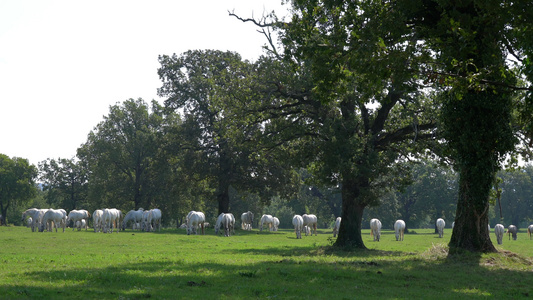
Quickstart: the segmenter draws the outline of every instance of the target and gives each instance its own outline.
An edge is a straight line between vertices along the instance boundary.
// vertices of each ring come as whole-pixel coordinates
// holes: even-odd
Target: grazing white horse
[[[132,222],[132,230],[136,230],[136,224],[140,223],[142,221],[143,213],[144,212],[143,208],[139,208],[138,210],[130,210],[125,216],[122,223],[122,230],[124,231],[126,227],[127,227],[129,222]]]
[[[501,224],[496,224],[494,230],[496,236],[497,242],[500,246],[502,244],[503,240],[504,230],[505,230],[503,225]]]
[[[511,238],[511,234],[513,238],[513,240],[515,240],[517,239],[517,234],[518,230],[516,226],[514,225],[510,225],[507,230],[507,232],[509,235],[509,241]]]
[[[302,214],[303,221],[303,225],[305,226],[309,226],[311,229],[311,236],[314,230],[315,236],[317,236],[317,219],[316,215],[312,214],[304,214],[303,216]],[[306,231],[306,235],[307,237],[307,233]]]
[[[402,220],[397,220],[394,225],[395,234],[397,242],[398,241],[403,241],[404,239],[404,232],[406,225],[404,221]]]
[[[93,215],[93,220],[94,232],[103,231],[103,210],[98,209],[94,211],[92,217]]]
[[[527,229],[529,238],[530,240],[532,239],[533,231],[533,224],[529,225]]]
[[[30,217],[27,220],[32,219],[31,225],[32,231],[33,232],[35,232],[36,228],[38,230],[43,216],[47,209],[42,210],[44,209],[30,208],[32,209],[28,209],[22,213],[22,220],[20,221],[24,221],[26,217]]]
[[[250,211],[246,212],[241,215],[241,228],[244,230],[252,230],[252,226],[254,214]]]
[[[438,218],[440,219],[437,219],[436,224],[439,235],[439,238],[442,238],[443,236],[443,231],[445,226],[445,222],[442,218]]]
[[[32,217],[29,217],[26,221],[27,224],[26,225],[27,227],[31,227],[31,226],[33,222],[33,221]]]
[[[232,214],[230,213],[221,213],[217,219],[215,227],[215,234],[219,234],[219,231],[222,232],[220,229],[223,228],[224,230],[224,234],[227,238],[228,237],[230,236],[232,232],[232,228],[234,225],[234,218]]]
[[[260,231],[262,231],[264,226],[267,225],[269,229],[269,231],[272,231],[273,221],[274,223],[273,216],[271,215],[266,214],[262,215],[260,222]]]
[[[190,235],[191,233],[198,234],[197,232],[197,228],[200,227],[201,229],[202,235],[204,235],[204,228],[205,216],[203,212],[190,211],[187,217],[187,235]]]
[[[225,214],[223,213],[221,213],[217,218],[215,225],[215,234],[218,234],[222,225],[222,221],[224,217]]]
[[[230,225],[231,234],[235,235],[235,225],[236,221],[235,216],[231,213],[227,213],[230,217],[231,218]]]
[[[152,209],[148,211],[149,212],[143,214],[143,220],[145,223],[144,227],[146,231],[155,231],[156,227],[160,232],[161,222],[161,217],[162,215],[160,210],[156,208],[157,209]]]
[[[342,219],[341,217],[337,217],[335,223],[333,230],[333,237],[336,237],[337,233],[338,234],[340,226]]]
[[[311,230],[309,226],[303,226],[303,230],[306,236],[307,236],[311,234]]]
[[[83,228],[85,227],[86,229],[86,223],[85,219],[81,219],[81,220],[76,221],[75,225],[76,226],[74,227],[78,229],[78,231],[80,231],[82,227]]]
[[[303,229],[303,218],[299,215],[294,215],[292,221],[292,223],[294,227],[297,239],[301,239],[301,232]]]
[[[273,231],[278,231],[279,226],[280,222],[278,218],[277,217],[273,217],[273,221],[272,225]]]
[[[39,231],[42,232],[44,231],[45,227],[50,231],[52,231],[55,226],[56,231],[57,233],[57,226],[61,226],[63,229],[63,233],[65,230],[65,222],[62,221],[66,218],[66,214],[61,210],[52,209],[48,209],[44,214],[40,226]]]
[[[103,224],[103,232],[106,233],[108,232],[112,233],[115,228],[117,233],[120,231],[120,226],[116,226],[121,223],[120,222],[122,215],[121,211],[117,209],[114,208],[108,209],[107,208],[103,210],[102,222]]]
[[[373,234],[373,239],[374,241],[378,241],[380,240],[381,230],[382,225],[380,221],[380,220],[374,218],[370,220],[370,224],[371,232],[370,231],[371,237]]]
[[[81,220],[84,220],[84,225],[83,225],[86,229],[87,231],[87,222],[90,216],[90,213],[86,210],[73,210],[68,213],[67,220],[67,224],[71,221],[72,221],[74,226],[73,229],[74,232],[74,227],[78,227],[76,225],[79,220],[81,225]]]

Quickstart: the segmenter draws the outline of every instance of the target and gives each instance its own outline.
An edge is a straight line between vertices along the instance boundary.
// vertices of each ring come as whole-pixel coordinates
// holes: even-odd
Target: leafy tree
[[[502,171],[497,174],[502,180],[499,186],[502,190],[500,202],[501,200],[502,213],[503,221],[500,218],[499,204],[495,204],[496,208],[496,214],[492,220],[492,224],[501,223],[506,227],[509,225],[513,224],[519,227],[528,226],[533,219],[533,204],[531,200],[533,197],[533,167],[529,165],[523,168],[509,171]]]
[[[467,1],[461,4],[454,1],[433,1],[419,1],[414,5],[407,1],[399,2],[404,12],[409,16],[411,24],[425,44],[434,49],[438,64],[431,66],[429,76],[439,84],[445,84],[449,89],[445,97],[441,115],[443,135],[447,142],[449,157],[453,159],[453,164],[459,175],[459,192],[455,225],[450,243],[450,253],[463,250],[478,252],[491,252],[496,251],[489,237],[488,227],[489,197],[496,173],[506,155],[515,148],[516,141],[512,127],[513,95],[516,90],[517,75],[506,60],[509,54],[516,54],[520,60],[529,51],[522,47],[531,42],[525,43],[524,35],[531,37],[531,30],[517,27],[523,18],[531,19],[531,10],[522,10],[529,5],[500,1]]]
[[[0,154],[0,213],[3,217],[1,221],[0,225],[7,225],[7,220],[6,216],[11,205],[16,204],[21,204],[29,202],[36,194],[36,188],[34,180],[37,176],[37,170],[34,165],[30,165],[27,159],[20,158],[16,157],[10,158],[4,154]]]
[[[362,218],[365,208],[377,205],[381,196],[396,185],[402,185],[401,175],[405,170],[398,162],[407,158],[407,154],[420,151],[416,142],[432,139],[436,124],[428,98],[417,92],[420,83],[417,79],[418,71],[430,57],[416,40],[403,19],[403,15],[395,13],[391,2],[357,2],[339,3],[335,1],[312,2],[304,1],[292,1],[294,15],[288,24],[275,19],[271,24],[239,18],[244,21],[252,21],[263,28],[269,26],[279,31],[284,48],[282,52],[272,48],[272,53],[278,56],[278,67],[271,70],[263,70],[263,83],[270,84],[268,101],[262,98],[263,107],[255,109],[265,118],[265,136],[272,138],[273,143],[291,150],[293,158],[300,158],[302,163],[310,163],[310,170],[324,185],[340,187],[342,198],[342,221],[336,246],[365,248],[361,235]]]
[[[156,101],[152,102],[151,108],[141,99],[136,100],[130,99],[120,104],[111,106],[109,115],[104,117],[104,121],[98,124],[93,131],[89,134],[87,142],[78,149],[78,156],[82,162],[86,164],[89,172],[89,200],[94,207],[116,206],[123,209],[153,208],[169,196],[163,188],[168,185],[160,182],[170,170],[171,165],[157,160],[166,158],[160,155],[163,131],[169,125],[164,122],[176,120],[170,117],[166,118],[163,109]]]
[[[85,207],[89,204],[86,202],[87,196],[87,171],[82,164],[74,159],[63,159],[59,158],[58,160],[52,159],[45,160],[38,165],[41,173],[40,179],[43,183],[43,190],[46,191],[45,196],[48,203],[53,207],[61,207],[69,210],[78,209]]]
[[[174,110],[183,110],[184,121],[176,135],[175,147],[181,151],[186,151],[186,156],[192,158],[184,160],[188,164],[189,176],[206,179],[213,188],[213,198],[218,204],[218,213],[230,212],[230,189],[234,188],[242,194],[246,192],[259,194],[265,202],[273,195],[283,193],[283,189],[291,179],[292,174],[279,164],[273,152],[263,152],[259,156],[257,144],[253,142],[255,136],[261,133],[261,124],[249,121],[250,115],[243,109],[252,103],[259,91],[252,85],[256,66],[248,61],[243,61],[237,53],[212,50],[187,51],[181,55],[163,56],[159,58],[161,66],[158,72],[163,84],[158,92],[160,96],[167,97],[165,104],[167,108]],[[275,186],[279,189],[270,188]]]

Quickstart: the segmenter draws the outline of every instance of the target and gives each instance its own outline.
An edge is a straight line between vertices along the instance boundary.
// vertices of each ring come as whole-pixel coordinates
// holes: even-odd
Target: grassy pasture
[[[319,231],[319,235],[297,240],[291,230],[276,232],[245,232],[238,230],[236,235],[228,238],[215,235],[211,228],[205,236],[187,236],[184,230],[168,229],[160,233],[124,232],[109,234],[80,231],[33,233],[27,227],[0,227],[0,299],[7,299],[200,299],[263,299],[267,298],[296,299],[512,299],[533,297],[533,240],[528,240],[524,231],[520,232],[517,241],[509,241],[506,236],[498,254],[467,254],[450,258],[446,258],[445,247],[452,231],[445,228],[445,238],[440,239],[430,230],[416,229],[417,234],[407,234],[403,242],[396,242],[392,231],[383,231],[381,242],[374,242],[365,230],[364,239],[369,251],[340,251],[331,249],[332,231]]]

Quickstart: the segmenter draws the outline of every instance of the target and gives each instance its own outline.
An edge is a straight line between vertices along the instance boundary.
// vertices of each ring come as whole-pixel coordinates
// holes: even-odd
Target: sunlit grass
[[[522,237],[515,241],[505,240],[498,254],[466,255],[459,257],[447,257],[447,245],[451,232],[446,232],[444,239],[439,239],[429,230],[416,230],[417,234],[407,234],[403,242],[396,242],[392,231],[384,230],[381,242],[373,242],[367,231],[363,231],[365,244],[371,250],[341,251],[330,248],[332,240],[330,231],[323,230],[318,235],[297,240],[292,230],[282,230],[276,233],[255,231],[249,232],[238,231],[236,235],[228,238],[215,235],[210,229],[205,236],[187,236],[183,230],[167,229],[159,233],[125,232],[109,234],[80,231],[33,233],[26,227],[0,227],[0,298],[11,299],[30,298],[137,299],[141,298],[172,299],[220,298],[225,299],[285,298],[312,299],[369,299],[382,298],[405,299],[464,299],[492,297],[499,299],[514,299],[533,295],[531,281],[533,249],[533,242]]]

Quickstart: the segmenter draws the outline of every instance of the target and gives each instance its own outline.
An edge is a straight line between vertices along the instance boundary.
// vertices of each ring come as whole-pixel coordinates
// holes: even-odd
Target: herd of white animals
[[[46,230],[51,231],[55,228],[57,233],[58,228],[62,228],[64,233],[66,227],[72,223],[72,228],[80,230],[84,228],[88,230],[89,219],[92,217],[94,232],[112,233],[114,231],[119,232],[122,227],[123,231],[130,223],[133,230],[154,231],[161,228],[161,212],[158,208],[145,211],[141,208],[137,211],[131,210],[124,216],[120,210],[113,208],[97,209],[92,214],[85,210],[73,210],[68,213],[63,209],[42,209],[32,208],[22,212],[22,222],[26,221],[27,226],[31,228],[33,232],[37,231],[42,232]]]
[[[94,232],[111,233],[115,231],[125,230],[129,225],[134,230],[145,231],[149,232],[161,229],[161,211],[157,209],[145,210],[141,208],[137,210],[131,210],[124,216],[120,210],[114,208],[96,209],[92,214]],[[87,210],[73,210],[68,213],[63,209],[42,209],[32,208],[22,212],[22,221],[35,232],[51,231],[55,228],[56,233],[60,227],[64,230],[71,223],[73,230],[87,229],[91,215]],[[292,220],[297,240],[302,238],[302,231],[307,236],[313,234],[317,235],[317,217],[313,214],[305,214],[303,215],[294,215]],[[187,229],[187,235],[198,234],[198,228],[203,235],[207,224],[204,212],[190,211],[186,218],[186,223],[179,227]],[[231,213],[221,213],[218,217],[215,224],[215,234],[223,234],[228,237],[235,234],[235,216]],[[494,229],[498,245],[502,244],[504,233],[509,233],[509,239],[516,240],[518,231],[516,225],[510,225],[506,232],[503,224],[497,224]],[[268,214],[263,214],[260,220],[260,231],[267,227],[269,231],[277,231],[280,223],[278,218]],[[370,233],[374,241],[380,241],[382,224],[379,219],[373,218],[370,222]],[[254,214],[248,211],[241,215],[241,230],[252,230]],[[403,241],[406,225],[403,220],[397,220],[394,225],[396,241]],[[444,235],[445,221],[440,217],[436,222],[437,231],[441,239]],[[333,238],[338,235],[342,217],[337,217],[333,229]],[[527,231],[529,239],[533,239],[533,224],[528,226]],[[488,229],[491,229],[489,224]]]

